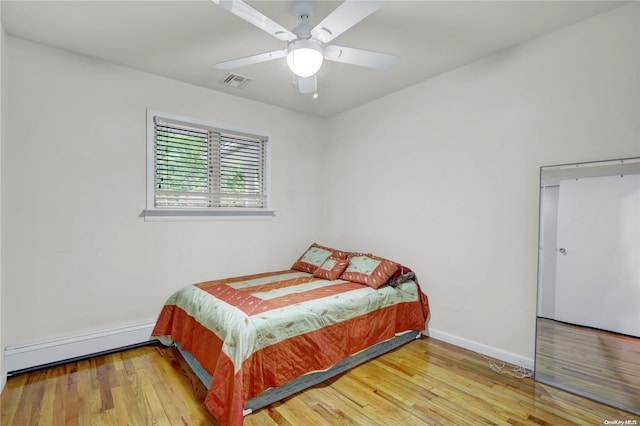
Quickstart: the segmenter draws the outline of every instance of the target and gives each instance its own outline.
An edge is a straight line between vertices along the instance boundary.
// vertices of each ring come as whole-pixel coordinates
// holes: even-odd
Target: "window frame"
[[[276,213],[272,208],[271,191],[271,139],[270,134],[260,131],[245,129],[155,110],[147,109],[146,128],[146,207],[143,213],[145,221],[187,221],[210,220],[270,220]],[[172,121],[176,121],[206,129],[239,134],[244,134],[266,139],[264,151],[265,158],[264,173],[264,192],[266,199],[265,206],[260,208],[207,207],[173,208],[159,208],[155,206],[155,117]]]

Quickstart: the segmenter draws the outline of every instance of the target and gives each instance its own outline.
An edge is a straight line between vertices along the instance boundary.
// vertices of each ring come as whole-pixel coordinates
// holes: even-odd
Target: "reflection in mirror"
[[[539,267],[535,371],[536,380],[607,404],[640,415],[640,158],[546,167],[541,168]]]

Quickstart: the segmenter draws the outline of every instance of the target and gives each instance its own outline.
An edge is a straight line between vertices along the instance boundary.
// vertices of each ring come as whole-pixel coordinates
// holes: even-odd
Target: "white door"
[[[640,175],[618,176],[593,177],[561,181],[558,204],[558,221],[556,267],[556,320],[603,329],[640,337]]]

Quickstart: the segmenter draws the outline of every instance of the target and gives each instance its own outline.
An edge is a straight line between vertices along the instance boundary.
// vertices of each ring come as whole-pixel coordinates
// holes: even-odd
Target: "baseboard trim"
[[[7,347],[4,352],[4,366],[8,375],[20,371],[82,357],[94,354],[112,351],[119,348],[137,345],[152,340],[150,335],[156,322],[149,322],[116,328],[74,336],[19,346]]]
[[[139,345],[152,340],[150,336],[156,322],[143,323],[75,336],[51,340],[27,345],[8,347],[4,351],[4,366],[6,370],[0,377],[0,392],[6,383],[7,376],[15,372],[61,362],[67,360],[110,351],[125,347]],[[530,369],[534,368],[534,360],[500,349],[434,329],[429,329],[422,333],[432,338],[439,340],[516,365]]]
[[[479,353],[511,364],[527,368],[528,369],[533,370],[534,366],[534,359],[524,357],[514,353],[493,347],[448,333],[432,329],[429,329],[423,332],[424,335]]]

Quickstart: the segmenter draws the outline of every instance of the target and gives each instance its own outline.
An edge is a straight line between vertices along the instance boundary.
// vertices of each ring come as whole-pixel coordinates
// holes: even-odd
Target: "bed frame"
[[[393,350],[415,339],[420,339],[421,331],[407,331],[393,338],[370,347],[340,362],[327,370],[308,373],[292,380],[283,386],[269,389],[257,396],[248,400],[245,405],[243,415],[247,415],[259,409],[277,402],[303,390],[316,385],[378,356]],[[212,377],[189,352],[182,350],[180,343],[175,343],[176,347],[187,363],[208,390],[212,381]]]

